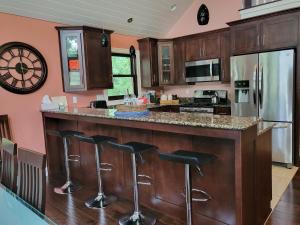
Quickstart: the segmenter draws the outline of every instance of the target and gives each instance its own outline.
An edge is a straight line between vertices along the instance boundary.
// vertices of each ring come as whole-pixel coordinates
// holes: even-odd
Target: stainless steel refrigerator
[[[293,163],[293,141],[294,111],[294,82],[295,60],[295,54],[294,50],[279,51],[256,54],[237,56],[231,57],[231,84],[233,93],[232,106],[232,114],[236,116],[257,116],[261,118],[265,121],[276,122],[276,125],[273,130],[272,151],[272,157],[273,161],[283,163],[290,167]]]

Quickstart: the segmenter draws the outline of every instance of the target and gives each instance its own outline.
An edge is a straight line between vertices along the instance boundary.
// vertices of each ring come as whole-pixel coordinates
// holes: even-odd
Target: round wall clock
[[[9,91],[18,94],[28,94],[33,92],[37,90],[42,87],[46,80],[47,76],[47,67],[45,59],[39,51],[33,47],[27,44],[20,42],[11,42],[0,46],[0,86]]]

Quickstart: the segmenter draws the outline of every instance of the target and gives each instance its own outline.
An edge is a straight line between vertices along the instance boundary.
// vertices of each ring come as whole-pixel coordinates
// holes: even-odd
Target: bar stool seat
[[[116,141],[116,139],[112,137],[96,135],[94,136],[89,136],[79,135],[77,134],[73,136],[77,138],[82,142],[83,142],[96,145],[95,146],[95,156],[97,172],[98,186],[98,193],[96,197],[92,197],[88,199],[85,203],[86,207],[95,209],[104,208],[113,202],[117,199],[116,197],[112,195],[106,196],[104,193],[103,189],[101,171],[111,171],[113,166],[111,164],[105,163],[101,163],[101,152],[103,149],[102,144],[103,144],[109,141]],[[104,166],[109,167],[111,168],[103,168]]]
[[[216,158],[214,155],[205,153],[188,151],[183,150],[179,150],[172,153],[161,153],[159,154],[161,159],[165,160],[172,161],[180,163],[189,164],[195,166],[202,166],[208,163]]]
[[[202,173],[201,167],[205,165],[210,163],[217,158],[215,155],[211,154],[191,151],[182,150],[178,150],[172,153],[159,153],[159,155],[160,159],[174,162],[179,163],[185,164],[185,191],[186,203],[187,225],[192,225],[192,201],[201,202],[206,202],[212,199],[212,197],[206,192],[202,190],[196,189],[191,188],[191,178],[190,167],[193,166],[196,168],[201,176],[204,176],[203,171]],[[197,198],[192,198],[192,192],[196,192],[200,193],[205,197],[196,199]]]
[[[67,180],[63,186],[54,188],[54,192],[58,194],[68,194],[72,193],[80,188],[80,186],[79,185],[74,183],[71,179],[70,169],[69,165],[69,161],[75,162],[79,162],[80,155],[69,155],[69,149],[68,138],[73,137],[76,135],[82,135],[83,133],[81,132],[69,130],[64,130],[60,131],[54,130],[47,130],[47,134],[59,137],[63,139],[64,149],[65,171],[66,169]]]
[[[57,136],[63,138],[71,137],[75,135],[80,135],[84,133],[81,132],[69,130],[64,130],[60,131],[56,130],[49,130],[48,129],[47,134],[54,136]]]
[[[139,194],[138,185],[151,185],[151,182],[140,182],[138,181],[138,177],[142,177],[151,180],[151,177],[150,177],[146,175],[138,175],[137,172],[137,164],[136,155],[139,155],[142,159],[141,154],[145,152],[156,150],[157,148],[156,146],[138,142],[129,142],[124,144],[120,144],[113,142],[108,142],[117,149],[124,152],[128,153],[131,155],[132,165],[133,183],[134,203],[134,210],[133,214],[124,216],[120,219],[119,220],[119,225],[154,225],[156,222],[156,217],[155,219],[152,215],[146,214],[141,212],[139,204]]]
[[[120,150],[124,150],[122,151],[135,154],[138,153],[143,153],[143,152],[157,149],[157,147],[153,145],[143,143],[139,142],[130,142],[123,144],[108,142],[118,148]]]

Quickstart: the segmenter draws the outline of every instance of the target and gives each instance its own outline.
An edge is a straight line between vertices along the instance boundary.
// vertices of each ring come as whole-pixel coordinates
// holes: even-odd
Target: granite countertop
[[[260,135],[264,133],[273,128],[276,124],[277,123],[272,122],[260,121],[258,124],[257,129],[258,127],[258,135]]]
[[[80,108],[70,108],[70,107],[63,110],[42,110],[42,112],[47,112],[61,114],[70,115],[74,115],[112,119],[124,120],[137,121],[166,124],[179,125],[196,127],[211,128],[221,129],[238,130],[244,130],[254,125],[257,125],[260,121],[257,117],[237,117],[221,115],[206,114],[192,113],[180,113],[158,112],[150,112],[149,116],[139,117],[129,117],[131,118],[118,117],[114,115],[115,109],[102,109]]]

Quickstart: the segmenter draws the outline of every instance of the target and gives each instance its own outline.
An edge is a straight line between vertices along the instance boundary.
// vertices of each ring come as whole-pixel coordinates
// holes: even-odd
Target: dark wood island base
[[[183,114],[176,114],[177,122],[171,121],[176,113],[162,113],[154,112],[146,119],[125,119],[115,118],[110,110],[68,109],[64,112],[56,111],[43,112],[49,179],[56,179],[64,174],[64,164],[63,145],[61,139],[46,134],[46,130],[71,130],[83,132],[87,135],[104,135],[117,138],[119,143],[125,143],[131,141],[136,141],[156,145],[160,152],[171,152],[181,149],[192,151],[199,151],[216,155],[217,159],[203,168],[205,176],[201,177],[196,170],[192,170],[192,187],[203,190],[213,197],[207,202],[193,202],[193,218],[194,224],[217,225],[225,224],[236,225],[263,225],[271,211],[270,207],[271,195],[271,129],[267,129],[262,133],[258,133],[258,123],[256,119],[241,120],[242,125],[236,128],[232,126],[240,121],[236,118],[228,116],[194,116]],[[140,185],[140,203],[145,206],[185,221],[185,198],[182,194],[184,190],[184,165],[159,160],[158,154],[152,152],[143,155],[145,163],[138,162],[138,169],[140,174],[146,174],[152,178],[151,185]],[[105,192],[115,194],[121,198],[132,199],[132,187],[131,164],[130,158],[127,154],[114,150],[112,146],[106,144],[102,153],[102,162],[113,164],[113,170],[104,174],[103,179],[106,188]],[[80,155],[80,163],[71,163],[71,173],[74,179],[79,181],[82,186],[97,186],[94,146],[71,139],[70,154],[75,155]],[[217,123],[224,120],[228,121],[218,128]],[[206,125],[202,123],[202,119],[205,119]],[[163,116],[166,121],[160,120]]]

